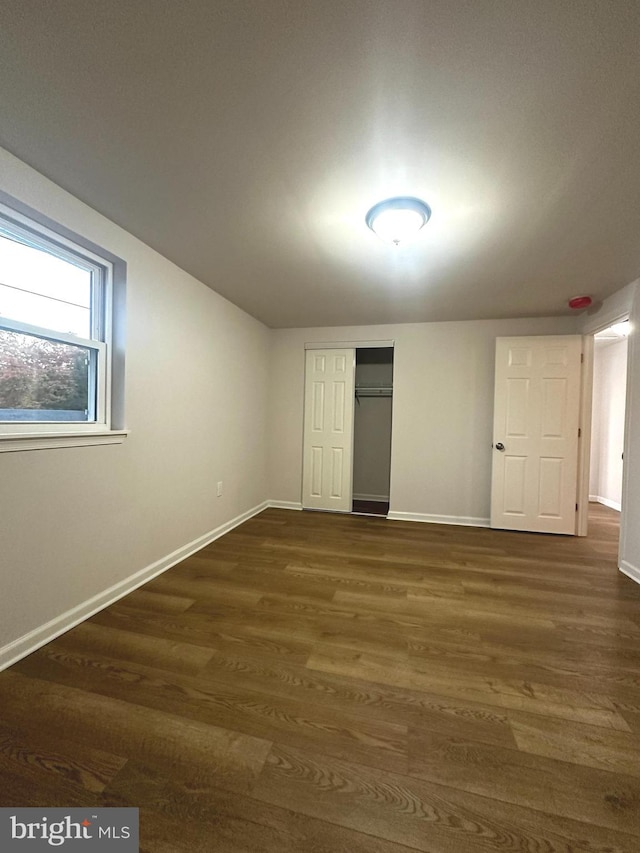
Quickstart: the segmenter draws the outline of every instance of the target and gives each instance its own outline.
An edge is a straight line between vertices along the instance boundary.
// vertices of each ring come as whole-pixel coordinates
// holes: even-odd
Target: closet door
[[[329,349],[325,350],[310,350],[306,352],[303,470],[303,508],[345,512],[352,512],[352,473],[355,373],[355,349]]]

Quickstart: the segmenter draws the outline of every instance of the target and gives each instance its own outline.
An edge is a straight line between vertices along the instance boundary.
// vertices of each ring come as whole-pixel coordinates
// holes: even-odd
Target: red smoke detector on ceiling
[[[592,297],[584,295],[586,296],[578,296],[568,299],[568,305],[571,309],[578,310],[584,309],[589,307],[592,303]]]

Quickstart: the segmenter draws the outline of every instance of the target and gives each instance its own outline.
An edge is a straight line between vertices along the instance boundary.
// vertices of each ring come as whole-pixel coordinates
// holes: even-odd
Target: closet
[[[393,378],[393,348],[356,349],[354,426],[353,463],[353,483],[352,508],[354,512],[386,515],[389,509]]]
[[[306,347],[302,508],[344,512],[354,512],[386,515],[389,509],[393,378],[393,346],[368,345],[360,347]]]

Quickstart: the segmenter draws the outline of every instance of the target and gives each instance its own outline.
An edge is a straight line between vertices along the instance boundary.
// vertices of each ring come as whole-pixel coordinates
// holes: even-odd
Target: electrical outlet
[[[218,481],[217,486],[217,497],[221,497],[223,493],[223,481]]]

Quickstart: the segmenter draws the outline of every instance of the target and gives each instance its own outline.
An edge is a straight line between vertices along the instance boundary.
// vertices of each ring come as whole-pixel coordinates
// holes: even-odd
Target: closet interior
[[[356,349],[353,466],[353,499],[352,512],[357,513],[385,515],[389,512],[393,378],[393,347]]]

